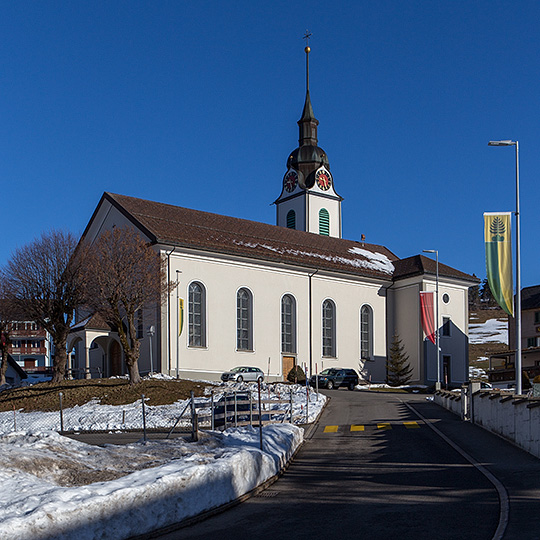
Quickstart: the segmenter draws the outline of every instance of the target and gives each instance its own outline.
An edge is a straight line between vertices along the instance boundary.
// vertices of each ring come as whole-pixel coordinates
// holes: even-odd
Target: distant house
[[[31,321],[14,321],[10,326],[10,344],[8,348],[8,352],[13,358],[19,366],[30,372],[38,370],[42,371],[51,365],[50,356],[50,341],[48,338],[48,333],[35,322]]]
[[[522,368],[531,380],[540,373],[540,284],[522,289],[521,294],[521,324]],[[509,316],[508,321],[509,343],[509,352],[498,354],[491,357],[492,365],[498,362],[501,366],[492,368],[489,375],[490,381],[496,384],[513,384],[515,380],[515,361],[516,347],[515,318]]]

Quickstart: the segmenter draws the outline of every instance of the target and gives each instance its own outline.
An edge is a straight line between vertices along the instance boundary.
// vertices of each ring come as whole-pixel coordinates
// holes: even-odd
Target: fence
[[[0,413],[0,432],[54,430],[64,434],[94,434],[92,441],[98,444],[110,442],[112,434],[134,434],[128,441],[152,438],[167,438],[175,436],[191,436],[191,440],[196,440],[199,429],[225,429],[232,427],[249,425],[254,426],[277,422],[296,421],[302,423],[305,409],[306,419],[309,415],[309,393],[306,394],[305,408],[301,406],[301,416],[293,413],[293,393],[291,389],[286,399],[270,399],[270,395],[264,400],[260,390],[255,392],[249,390],[239,391],[211,392],[210,396],[194,398],[192,391],[191,398],[182,403],[168,406],[148,406],[146,397],[142,395],[140,401],[124,406],[108,406],[90,402],[85,405],[64,409],[62,391],[58,395],[58,410],[49,412],[24,412],[16,409]]]

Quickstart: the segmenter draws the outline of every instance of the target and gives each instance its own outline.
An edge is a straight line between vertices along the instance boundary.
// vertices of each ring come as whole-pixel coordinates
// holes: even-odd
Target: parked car
[[[221,379],[223,382],[232,381],[240,382],[245,381],[249,382],[254,381],[264,381],[264,374],[262,370],[256,367],[248,367],[242,366],[240,367],[236,367],[229,371],[225,372],[221,375]]]
[[[320,374],[312,376],[310,380],[310,385],[315,388],[317,379],[318,377],[318,386],[321,388],[326,388],[330,390],[334,388],[346,387],[350,390],[354,390],[355,386],[359,384],[359,378],[357,373],[353,369],[333,368],[329,368],[322,371]]]
[[[27,386],[42,382],[50,382],[52,379],[52,374],[46,373],[42,373],[36,372],[38,373],[28,373],[27,378],[22,381],[21,386]]]

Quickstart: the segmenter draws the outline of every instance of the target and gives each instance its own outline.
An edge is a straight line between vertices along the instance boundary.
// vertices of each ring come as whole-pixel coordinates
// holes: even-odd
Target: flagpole
[[[176,379],[180,378],[179,377],[179,365],[180,343],[180,318],[179,295],[179,278],[180,270],[176,270],[176,277],[177,275],[176,284],[176,306],[177,314],[176,335],[176,339],[177,343],[176,344],[177,348],[176,363]]]
[[[516,341],[515,375],[516,379],[516,394],[522,395],[522,355],[521,322],[521,276],[520,253],[520,208],[519,185],[519,141],[505,140],[499,141],[489,141],[488,146],[515,146],[516,188],[516,209],[515,213],[516,219],[516,308],[515,319]]]
[[[423,250],[423,252],[432,253],[436,254],[436,288],[435,292],[436,296],[436,307],[435,324],[436,338],[437,360],[437,375],[436,390],[441,390],[441,379],[440,358],[439,335],[439,271],[438,254],[438,250]]]
[[[517,342],[516,353],[516,391],[518,395],[522,395],[522,350],[521,327],[521,276],[520,253],[520,208],[519,185],[519,146],[518,141],[515,141],[516,178],[516,266],[516,338]]]

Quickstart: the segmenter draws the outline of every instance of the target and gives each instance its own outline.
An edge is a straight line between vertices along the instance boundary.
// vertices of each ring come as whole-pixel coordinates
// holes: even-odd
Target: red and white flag
[[[427,338],[434,344],[436,343],[435,337],[434,310],[434,292],[420,292],[421,319],[424,332]]]

